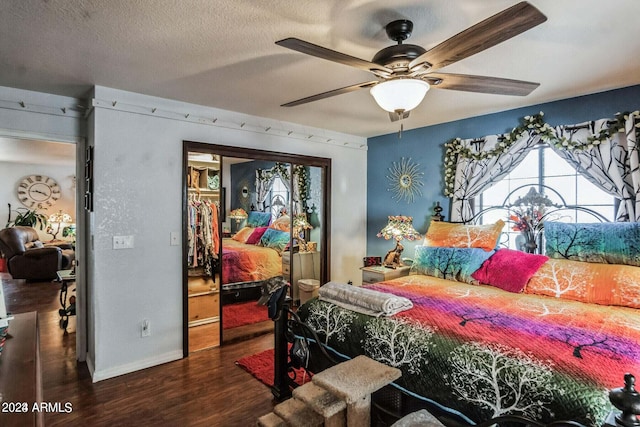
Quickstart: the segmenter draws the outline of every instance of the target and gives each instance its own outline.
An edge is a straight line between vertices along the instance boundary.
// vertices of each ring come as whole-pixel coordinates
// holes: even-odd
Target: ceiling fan
[[[414,24],[408,20],[396,20],[386,25],[385,29],[389,38],[398,43],[381,50],[375,54],[372,60],[368,61],[295,38],[288,38],[275,42],[279,45],[303,53],[371,72],[379,79],[357,84],[321,93],[284,104],[283,107],[291,107],[366,88],[371,88],[371,94],[381,107],[387,111],[392,121],[400,120],[409,116],[409,111],[419,105],[430,86],[445,89],[506,95],[526,96],[539,86],[539,83],[501,78],[470,75],[439,73],[434,71],[498,44],[530,29],[546,21],[546,16],[528,2],[523,1],[496,14],[474,25],[437,45],[428,51],[417,45],[402,43],[410,37]]]

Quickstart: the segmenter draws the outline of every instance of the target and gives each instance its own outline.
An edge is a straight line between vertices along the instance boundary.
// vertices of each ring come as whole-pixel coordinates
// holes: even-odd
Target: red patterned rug
[[[267,306],[261,305],[257,305],[255,300],[241,303],[227,304],[223,305],[223,329],[227,329],[265,321],[270,320],[268,316],[268,310]]]
[[[264,384],[268,386],[272,386],[274,382],[274,349],[269,349],[259,353],[241,358],[234,363],[244,369]],[[311,380],[311,376],[302,369],[294,369],[295,375],[294,380],[299,386]]]

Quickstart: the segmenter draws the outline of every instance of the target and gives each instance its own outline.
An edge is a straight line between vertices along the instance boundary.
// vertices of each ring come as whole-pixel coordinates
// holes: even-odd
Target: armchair
[[[70,268],[75,257],[75,253],[71,244],[42,244],[34,227],[17,226],[0,230],[0,250],[6,259],[8,270],[14,279],[39,280],[51,280],[56,278],[56,271]]]

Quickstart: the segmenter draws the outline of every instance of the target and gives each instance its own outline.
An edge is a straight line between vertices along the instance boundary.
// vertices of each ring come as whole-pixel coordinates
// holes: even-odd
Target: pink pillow
[[[267,229],[269,227],[256,227],[253,232],[247,239],[245,242],[247,244],[255,244],[259,243],[263,235]]]
[[[491,285],[509,292],[519,293],[523,291],[529,280],[534,274],[549,258],[543,255],[531,254],[515,250],[507,249],[499,249],[488,259],[470,276],[482,283]]]

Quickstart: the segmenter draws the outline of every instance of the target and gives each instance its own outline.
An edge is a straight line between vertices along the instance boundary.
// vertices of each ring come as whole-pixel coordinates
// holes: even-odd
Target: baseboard
[[[87,356],[85,362],[87,365],[87,367],[91,377],[93,378],[94,376],[95,367],[94,367],[92,355],[90,355],[87,351]]]
[[[94,383],[111,378],[130,373],[162,364],[178,360],[183,358],[183,354],[182,349],[178,351],[174,351],[159,355],[132,363],[118,366],[111,368],[97,371],[87,362],[89,368],[92,373],[92,380]]]

